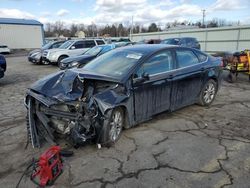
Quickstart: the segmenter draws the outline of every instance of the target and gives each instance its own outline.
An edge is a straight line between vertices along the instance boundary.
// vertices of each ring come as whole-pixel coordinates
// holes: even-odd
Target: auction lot
[[[123,131],[121,139],[113,147],[99,149],[94,145],[88,145],[74,150],[74,156],[65,159],[63,174],[57,179],[52,187],[153,187],[201,187],[205,188],[216,187],[230,187],[245,188],[250,187],[250,86],[247,76],[241,75],[237,83],[231,84],[224,81],[214,102],[209,108],[193,105],[170,114],[164,113],[157,116],[152,120],[139,125],[131,129]],[[27,138],[26,131],[26,110],[23,104],[23,98],[27,87],[40,78],[59,70],[54,66],[42,66],[29,64],[26,57],[11,57],[7,58],[8,65],[6,75],[0,82],[0,165],[0,184],[6,187],[15,187],[23,172],[33,157],[37,157],[47,148],[33,149],[30,144],[26,150],[25,148]],[[25,176],[19,187],[37,187]]]

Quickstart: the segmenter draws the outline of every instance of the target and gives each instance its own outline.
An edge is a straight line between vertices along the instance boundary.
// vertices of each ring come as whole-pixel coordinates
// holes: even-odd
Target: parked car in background
[[[116,48],[115,44],[107,44],[105,45],[99,45],[94,47],[83,53],[84,54],[79,56],[69,57],[64,59],[60,62],[59,67],[61,70],[68,69],[75,67],[79,67],[78,68],[82,67],[89,62],[95,58],[115,48]]]
[[[66,139],[71,140],[76,147],[83,144],[90,140],[105,145],[109,145],[117,141],[121,135],[122,129],[131,127],[141,122],[148,120],[156,114],[166,111],[173,111],[194,103],[198,103],[203,106],[208,106],[213,102],[221,82],[222,67],[220,59],[208,55],[198,50],[184,47],[164,45],[135,45],[114,49],[96,58],[80,69],[71,69],[64,71],[60,71],[48,76],[37,82],[27,91],[25,102],[28,113],[28,121],[27,127],[33,147],[40,147],[42,143],[41,141],[45,140],[53,144],[55,138],[54,134],[60,135]]]
[[[43,62],[44,61],[46,61],[52,64],[57,65],[64,59],[69,57],[81,55],[82,54],[89,49],[97,45],[105,44],[104,40],[100,39],[79,39],[77,40],[69,40],[67,41],[57,49],[55,49],[45,50],[42,55]]]
[[[161,40],[159,39],[146,39],[148,40],[145,39],[137,42],[135,43],[137,44],[157,44],[161,43]]]
[[[0,55],[0,78],[4,77],[4,74],[6,70],[7,66],[5,57],[2,55]]]
[[[48,64],[48,62],[44,61],[42,61],[42,54],[44,50],[59,48],[65,41],[53,41],[46,43],[41,49],[31,50],[33,51],[29,52],[28,57],[28,61],[35,64]]]
[[[112,43],[125,42],[129,42],[127,43],[131,42],[129,38],[127,37],[114,37],[110,38],[107,38],[105,39],[106,43],[110,44]]]
[[[1,45],[0,43],[0,54],[9,54],[10,52],[10,50],[7,45]]]
[[[182,37],[178,38],[169,38],[161,41],[161,44],[176,45],[180,46],[193,48],[198,49],[200,49],[200,45],[196,38],[190,37]]]

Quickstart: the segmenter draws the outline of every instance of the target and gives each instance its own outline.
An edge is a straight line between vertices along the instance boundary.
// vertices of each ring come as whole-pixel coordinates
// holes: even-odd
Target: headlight
[[[70,63],[68,67],[75,67],[79,65],[79,62],[75,61],[71,63]]]

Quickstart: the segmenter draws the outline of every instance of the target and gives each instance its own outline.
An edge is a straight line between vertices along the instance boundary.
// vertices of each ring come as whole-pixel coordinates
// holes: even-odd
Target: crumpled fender
[[[106,90],[106,91],[99,93],[93,96],[93,98],[97,104],[99,109],[104,116],[108,110],[111,109],[112,109],[125,102],[129,97],[129,96],[122,93],[116,93],[115,90]]]

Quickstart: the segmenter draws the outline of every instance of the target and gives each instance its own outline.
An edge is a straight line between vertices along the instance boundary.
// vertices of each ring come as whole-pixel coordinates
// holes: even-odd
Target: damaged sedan
[[[123,128],[128,128],[147,120],[159,113],[166,111],[170,112],[195,103],[205,106],[209,105],[213,102],[219,87],[221,80],[222,69],[220,60],[195,49],[183,47],[156,44],[154,45],[142,45],[130,46],[113,50],[102,55],[93,60],[81,69],[76,68],[58,72],[41,79],[28,89],[25,100],[25,104],[27,108],[27,125],[28,135],[33,147],[41,147],[44,141],[55,144],[59,138],[66,139],[76,147],[84,144],[89,141],[104,145],[109,145],[117,141],[121,135]]]

